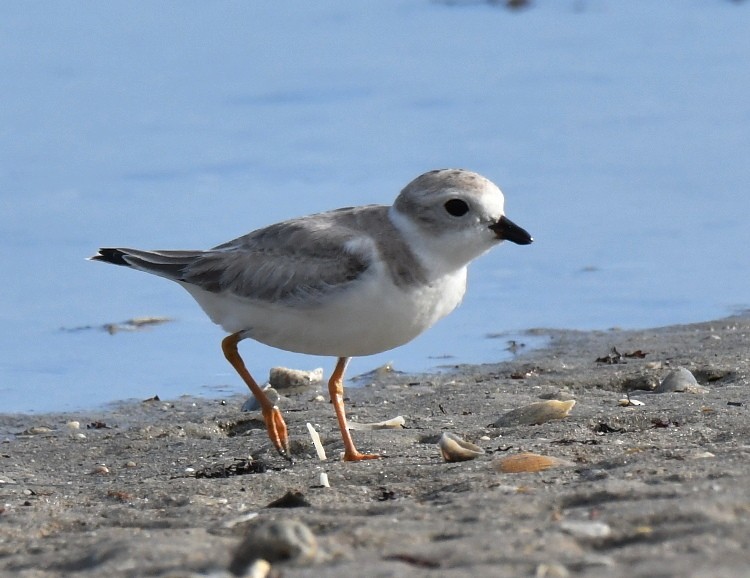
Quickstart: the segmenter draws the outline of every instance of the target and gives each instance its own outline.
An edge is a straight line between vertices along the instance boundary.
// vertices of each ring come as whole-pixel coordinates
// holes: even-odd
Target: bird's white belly
[[[460,303],[466,288],[466,268],[435,280],[432,284],[404,289],[395,286],[387,276],[376,275],[364,280],[351,290],[339,293],[322,305],[311,307],[264,303],[240,298],[232,295],[210,293],[192,285],[183,284],[213,321],[229,332],[245,331],[248,336],[260,342],[280,349],[314,355],[345,357],[370,355],[394,348],[410,341],[454,309]]]

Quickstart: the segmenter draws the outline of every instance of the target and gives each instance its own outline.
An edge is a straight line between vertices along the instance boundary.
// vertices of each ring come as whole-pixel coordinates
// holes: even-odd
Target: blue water
[[[59,2],[0,3],[0,324],[0,411],[40,411],[89,407],[113,400],[184,394],[217,395],[245,390],[220,353],[221,333],[181,288],[155,277],[83,260],[100,246],[119,245],[149,248],[206,248],[284,218],[351,204],[389,203],[408,180],[433,167],[460,166],[486,174],[505,190],[507,215],[535,235],[533,246],[502,245],[472,266],[468,296],[459,311],[410,344],[379,356],[354,360],[351,376],[392,360],[398,369],[418,371],[446,363],[498,361],[506,356],[506,339],[485,336],[540,326],[574,328],[645,327],[717,318],[749,305],[750,183],[750,4],[733,2],[571,1],[537,1],[530,9],[515,11],[481,2],[450,4],[429,1],[297,2]],[[334,360],[293,355],[248,342],[241,348],[251,370],[263,379],[271,365],[330,369]],[[133,333],[61,330],[120,321],[142,315],[172,316],[176,322]]]

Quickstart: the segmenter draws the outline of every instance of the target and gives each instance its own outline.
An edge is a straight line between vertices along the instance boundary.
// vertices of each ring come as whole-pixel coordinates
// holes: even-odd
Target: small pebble
[[[302,492],[298,490],[289,490],[281,497],[270,502],[266,507],[269,508],[291,508],[310,507],[311,505]]]
[[[260,410],[260,405],[255,397],[250,397],[245,402],[241,408],[241,411],[246,412],[251,412]],[[282,399],[278,392],[272,386],[266,386],[263,390],[271,402],[275,405],[279,405],[280,400]]]
[[[262,559],[271,563],[288,562],[298,565],[307,565],[315,562],[319,555],[317,541],[310,528],[300,521],[291,519],[270,520],[265,519],[249,526],[244,538],[235,551],[229,570],[237,576],[243,576],[248,568],[256,561]]]
[[[659,382],[658,378],[652,374],[648,374],[644,375],[640,375],[624,379],[621,386],[623,391],[628,392],[638,390],[653,391],[658,386]]]
[[[569,401],[574,399],[574,394],[570,390],[566,389],[560,389],[544,393],[538,396],[540,400],[541,399],[546,400]]]
[[[581,470],[577,472],[582,479],[588,481],[595,481],[605,479],[611,475],[607,471],[603,469],[593,468],[587,468]]]
[[[244,574],[244,578],[266,578],[269,574],[271,570],[271,564],[267,561],[263,559],[256,559],[250,566]]]
[[[270,386],[278,390],[283,390],[287,393],[291,390],[298,391],[319,383],[323,380],[323,369],[319,368],[309,371],[299,370],[282,367],[274,367],[270,370],[269,379]]]
[[[603,522],[593,521],[563,520],[560,524],[560,528],[571,535],[578,538],[587,538],[592,539],[601,538],[605,538],[611,535],[611,527],[607,524]]]
[[[536,569],[535,576],[537,578],[568,578],[571,574],[563,564],[552,562],[554,563],[549,563],[539,564]]]

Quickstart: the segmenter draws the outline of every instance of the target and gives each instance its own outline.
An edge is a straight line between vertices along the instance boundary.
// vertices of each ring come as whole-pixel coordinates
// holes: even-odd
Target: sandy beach
[[[638,331],[587,332],[536,330],[532,334],[550,336],[548,347],[529,351],[520,346],[514,360],[496,365],[463,366],[435,375],[381,374],[362,387],[346,389],[351,421],[366,424],[403,415],[405,428],[353,432],[359,450],[380,453],[383,459],[348,464],[338,460],[342,445],[331,406],[314,388],[283,401],[282,409],[290,429],[295,464],[291,465],[273,452],[257,415],[239,411],[246,394],[238,384],[236,398],[216,400],[190,398],[129,402],[111,408],[66,414],[0,416],[0,575],[28,578],[62,576],[227,576],[249,574],[291,577],[406,576],[628,576],[735,577],[750,572],[750,348],[750,315],[704,323]],[[491,426],[510,410],[549,399],[577,401],[567,417],[538,424]],[[484,449],[474,460],[446,463],[435,444],[448,431]],[[523,452],[546,456],[547,470],[515,473],[503,471],[503,459]],[[697,381],[686,392],[651,392],[679,366],[691,371]],[[328,460],[319,460],[306,426],[309,421],[321,435]],[[326,473],[330,487],[321,484],[321,473]]]

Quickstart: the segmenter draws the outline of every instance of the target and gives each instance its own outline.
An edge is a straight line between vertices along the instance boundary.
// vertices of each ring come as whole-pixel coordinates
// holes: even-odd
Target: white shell
[[[690,393],[705,393],[709,389],[699,385],[693,374],[687,369],[683,367],[679,367],[669,373],[655,389],[653,393],[683,392]]]
[[[466,441],[454,434],[449,432],[444,432],[437,444],[443,458],[447,462],[455,462],[466,461],[474,459],[478,456],[485,453],[482,448],[472,443]]]

